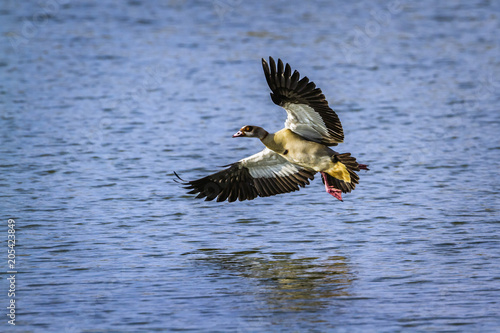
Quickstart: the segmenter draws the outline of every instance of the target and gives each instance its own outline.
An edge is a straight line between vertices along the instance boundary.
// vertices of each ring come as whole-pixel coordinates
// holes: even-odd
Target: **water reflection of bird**
[[[291,258],[287,255],[278,255],[270,259],[262,257],[240,253],[235,254],[205,253],[207,256],[198,260],[216,265],[221,270],[235,272],[240,276],[258,281],[260,286],[257,297],[263,297],[270,307],[296,311],[320,308],[327,305],[329,298],[344,296],[349,296],[348,288],[355,278],[350,270],[345,257],[339,256],[333,256],[323,260],[315,258]]]
[[[367,165],[357,163],[356,159],[349,153],[341,154],[329,148],[343,142],[344,135],[341,123],[337,115],[329,106],[321,90],[305,76],[301,79],[298,71],[292,72],[289,64],[284,65],[279,58],[277,65],[271,56],[270,65],[262,58],[262,63],[267,83],[272,91],[271,98],[274,103],[284,108],[288,114],[285,124],[285,128],[275,133],[270,133],[260,127],[247,125],[241,128],[233,137],[256,137],[267,147],[263,151],[232,164],[226,169],[200,179],[183,183],[191,194],[198,194],[197,198],[220,201],[251,200],[259,196],[264,197],[299,190],[299,186],[305,187],[316,172],[320,172],[327,192],[342,201],[342,193],[351,192],[359,182],[359,176],[355,173],[361,169],[368,170]]]

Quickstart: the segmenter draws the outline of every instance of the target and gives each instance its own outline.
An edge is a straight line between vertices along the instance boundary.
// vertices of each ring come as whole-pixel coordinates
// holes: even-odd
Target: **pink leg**
[[[327,178],[325,173],[321,172],[325,185],[326,192],[330,194],[339,200],[342,201],[342,191],[338,189],[335,188],[328,183]]]

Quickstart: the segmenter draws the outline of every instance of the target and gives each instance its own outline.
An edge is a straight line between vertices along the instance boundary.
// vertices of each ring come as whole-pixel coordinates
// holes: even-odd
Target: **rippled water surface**
[[[500,51],[500,3],[495,1],[412,1],[300,2],[196,1],[3,1],[0,7],[0,138],[0,177],[3,244],[6,253],[7,219],[15,218],[17,231],[16,328],[7,324],[6,310],[1,310],[0,330],[31,332],[246,331],[265,332],[338,331],[497,331],[500,326]],[[361,173],[360,185],[340,203],[326,193],[320,179],[298,192],[246,202],[219,203],[196,200],[172,181],[176,170],[185,179],[195,179],[263,149],[259,140],[231,139],[231,135],[243,125],[255,123],[273,132],[281,128],[286,114],[270,100],[259,58],[270,56],[283,59],[320,86],[345,126],[346,140],[337,150],[351,153],[372,169]],[[8,302],[5,258],[0,294],[0,309],[5,309]]]

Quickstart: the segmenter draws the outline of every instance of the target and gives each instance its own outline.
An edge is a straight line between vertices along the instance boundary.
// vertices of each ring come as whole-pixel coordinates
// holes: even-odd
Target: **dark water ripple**
[[[0,57],[0,206],[4,220],[15,218],[17,229],[17,331],[38,332],[137,331],[327,331],[350,332],[381,331],[496,331],[500,325],[500,250],[499,216],[500,118],[499,5],[495,2],[473,1],[465,3],[406,2],[306,2],[292,6],[285,2],[199,1],[172,0],[161,4],[144,2],[3,2],[0,9],[2,43]],[[190,180],[262,149],[260,142],[229,139],[243,124],[257,124],[274,131],[281,128],[285,114],[270,102],[258,60],[269,55],[285,59],[319,85],[342,120],[347,140],[338,150],[350,152],[372,168],[362,175],[360,186],[341,203],[326,195],[319,179],[298,193],[247,202],[223,205],[194,200],[173,182],[174,170]],[[1,278],[0,306],[7,305],[7,279]],[[11,330],[5,320],[0,327]]]

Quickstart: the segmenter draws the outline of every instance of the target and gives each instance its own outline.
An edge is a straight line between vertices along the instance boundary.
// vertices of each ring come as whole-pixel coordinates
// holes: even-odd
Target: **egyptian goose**
[[[285,128],[275,133],[270,133],[258,126],[243,126],[233,137],[251,137],[260,139],[266,148],[258,153],[232,164],[226,169],[197,180],[185,182],[176,174],[190,194],[198,194],[195,198],[204,198],[208,201],[215,199],[219,202],[227,200],[231,202],[238,200],[252,200],[258,196],[265,197],[295,191],[309,184],[309,180],[313,180],[315,172],[320,172],[327,192],[342,202],[342,193],[352,192],[360,177],[354,172],[363,169],[368,170],[367,165],[357,163],[355,158],[348,153],[340,154],[329,148],[343,142],[344,136],[340,120],[337,115],[329,106],[321,90],[306,77],[301,78],[297,69],[292,74],[290,64],[284,65],[279,58],[277,65],[271,56],[269,60],[270,65],[262,58],[262,63],[266,79],[271,91],[271,98],[274,103],[284,108],[288,114],[285,124]]]

